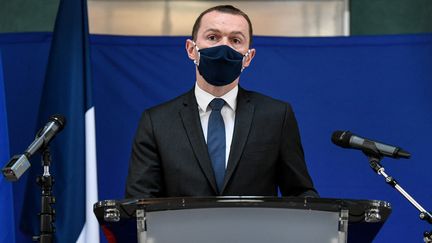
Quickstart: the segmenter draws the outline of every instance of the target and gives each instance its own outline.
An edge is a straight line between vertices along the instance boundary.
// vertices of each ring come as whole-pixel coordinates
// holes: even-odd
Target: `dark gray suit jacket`
[[[197,102],[194,93],[194,89],[168,102],[145,111],[140,121],[133,144],[126,187],[126,198],[167,197],[210,196],[277,196],[278,186],[283,196],[317,196],[316,191],[307,170],[297,124],[294,114],[289,104],[271,98],[260,94],[239,88],[234,129],[229,158],[222,190],[218,191],[204,136],[202,131]]]

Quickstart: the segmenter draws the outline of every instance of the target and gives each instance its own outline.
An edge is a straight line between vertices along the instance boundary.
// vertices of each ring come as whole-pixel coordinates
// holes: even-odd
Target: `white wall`
[[[252,1],[157,1],[137,0],[133,1],[115,0],[88,0],[90,32],[100,34],[131,35],[189,35],[195,20],[201,12],[210,7],[221,4],[231,4],[241,9],[249,15],[253,24],[255,35],[290,36],[338,36],[347,34],[348,29],[346,19],[347,0],[318,0]]]

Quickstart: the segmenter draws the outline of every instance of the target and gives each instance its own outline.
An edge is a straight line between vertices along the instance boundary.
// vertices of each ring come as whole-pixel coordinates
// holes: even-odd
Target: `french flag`
[[[55,242],[74,242],[99,243],[99,228],[97,220],[93,213],[93,205],[98,199],[96,150],[95,111],[92,99],[92,85],[88,31],[87,4],[85,0],[61,0],[57,14],[43,89],[39,110],[39,126],[45,124],[49,117],[54,114],[60,114],[66,117],[67,122],[65,128],[50,145],[52,159],[51,168],[51,174],[55,180],[53,188],[53,193],[57,200],[54,206],[56,213],[54,224],[56,228],[55,237]],[[29,177],[26,194],[25,204],[20,225],[29,234],[39,234],[39,220],[36,213],[40,211],[40,191],[33,179],[42,173],[41,163],[34,159]]]

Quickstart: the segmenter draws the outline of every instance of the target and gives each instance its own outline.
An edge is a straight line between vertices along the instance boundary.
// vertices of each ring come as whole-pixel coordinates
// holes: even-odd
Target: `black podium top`
[[[391,208],[390,204],[384,201],[374,200],[354,200],[322,198],[268,197],[230,197],[199,197],[177,198],[159,198],[123,200],[108,200],[97,202],[94,206],[94,212],[108,239],[113,237],[119,239],[125,230],[129,229],[135,232],[129,232],[130,237],[136,234],[136,211],[141,209],[147,212],[174,210],[206,208],[237,207],[270,208],[281,208],[338,212],[342,210],[348,210],[349,214],[348,221],[348,242],[352,243],[357,242],[361,243],[372,242],[378,232],[391,213]]]

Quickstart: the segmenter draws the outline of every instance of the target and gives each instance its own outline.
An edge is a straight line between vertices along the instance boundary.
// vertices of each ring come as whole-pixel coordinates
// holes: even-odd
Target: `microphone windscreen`
[[[332,134],[332,138],[331,139],[334,144],[345,148],[349,148],[350,146],[350,139],[353,134],[349,131],[336,131]]]

